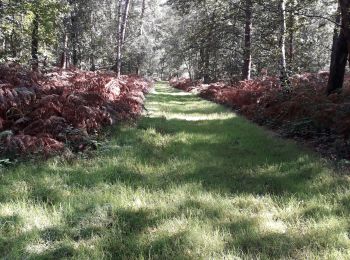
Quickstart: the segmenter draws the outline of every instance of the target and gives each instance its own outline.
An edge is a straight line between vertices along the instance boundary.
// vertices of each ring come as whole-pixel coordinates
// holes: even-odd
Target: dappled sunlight
[[[28,232],[34,230],[43,230],[47,228],[52,227],[60,223],[62,216],[60,210],[48,210],[43,204],[41,207],[38,205],[34,206],[30,206],[23,202],[19,202],[15,204],[14,203],[2,204],[0,208],[0,218],[4,217],[13,216],[18,216],[18,223],[13,223],[18,225],[21,232]]]
[[[187,121],[201,121],[222,120],[231,119],[236,117],[235,113],[228,112],[228,110],[222,107],[201,100],[190,93],[185,92],[181,92],[177,90],[173,90],[172,92],[167,92],[167,88],[165,91],[160,91],[160,90],[155,93],[156,96],[150,99],[147,103],[147,112],[146,116],[152,118],[164,118],[168,120],[177,119]],[[164,101],[164,103],[159,103],[159,95]],[[181,101],[177,101],[180,97],[185,97]]]
[[[156,91],[153,93],[152,94],[156,95],[171,96],[177,97],[178,96],[189,96],[194,95],[188,92],[158,92]]]
[[[227,114],[229,113],[213,114],[208,115],[202,114],[193,114],[189,115],[184,113],[168,113],[160,111],[158,112],[153,112],[148,116],[152,118],[163,117],[169,120],[174,119],[176,119],[188,121],[201,121],[220,120],[231,119],[236,117],[237,116],[233,113]]]

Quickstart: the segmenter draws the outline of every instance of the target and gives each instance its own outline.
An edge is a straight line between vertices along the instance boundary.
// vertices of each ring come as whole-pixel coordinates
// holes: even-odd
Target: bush
[[[89,72],[74,69],[62,71],[58,70],[42,75],[33,73],[16,64],[5,64],[0,66],[0,152],[18,154],[39,153],[50,154],[63,150],[68,143],[76,150],[82,150],[86,148],[90,136],[105,127],[123,121],[136,119],[142,112],[143,108],[144,96],[149,90],[151,83],[139,77],[133,76],[123,76],[118,79],[113,73]]]

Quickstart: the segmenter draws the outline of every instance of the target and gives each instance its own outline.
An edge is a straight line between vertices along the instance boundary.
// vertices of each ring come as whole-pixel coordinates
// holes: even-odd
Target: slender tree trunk
[[[143,29],[144,23],[144,19],[146,8],[146,0],[142,0],[142,8],[140,20],[141,20],[140,23],[140,35],[143,35],[144,31],[144,27]]]
[[[210,82],[210,77],[209,73],[210,67],[210,55],[207,47],[201,47],[200,50],[200,55],[201,77],[202,77],[205,84],[211,83]]]
[[[14,30],[15,29],[12,29],[10,37],[11,47],[11,53],[13,58],[16,58],[17,56],[17,48],[16,46],[18,45],[18,41],[17,43],[15,38],[16,34]]]
[[[286,57],[286,9],[286,5],[285,0],[280,0],[280,38],[279,42],[280,54],[280,79],[282,87],[288,87],[289,85]]]
[[[121,74],[122,58],[122,51],[125,40],[126,29],[127,25],[128,18],[130,6],[130,0],[125,0],[124,7],[123,4],[124,0],[119,0],[118,15],[118,25],[117,46],[117,51],[116,70],[118,78]]]
[[[94,18],[95,18],[93,12],[92,12],[90,16],[90,21],[92,26],[90,30],[90,69],[91,71],[95,71],[96,70],[95,59],[95,40],[94,33],[95,29],[94,26],[95,22],[96,22]]]
[[[65,32],[64,39],[64,44],[63,49],[64,47],[61,57],[61,62],[60,67],[63,69],[67,69],[68,67],[69,60],[68,53],[68,40],[69,42],[68,32]]]
[[[121,73],[121,51],[122,47],[121,34],[122,13],[121,14],[122,6],[122,0],[119,0],[118,7],[118,19],[117,36],[117,53],[115,69],[117,73],[118,78],[119,77]]]
[[[125,40],[126,30],[128,19],[129,12],[130,6],[130,0],[125,0],[124,12],[123,15],[121,27],[121,36],[122,42],[123,44]]]
[[[36,13],[35,12],[32,26],[32,33],[31,49],[32,65],[32,69],[35,71],[37,71],[39,66],[38,51],[39,47],[39,15]]]
[[[146,0],[142,0],[142,6],[140,19],[139,36],[142,36],[144,33],[144,19],[146,8]],[[143,61],[144,55],[143,53],[139,53],[137,56],[136,67],[136,74],[139,75],[140,75],[141,68]]]
[[[251,78],[251,66],[252,62],[251,53],[251,48],[252,28],[252,9],[253,7],[252,0],[246,0],[245,3],[245,30],[244,45],[243,56],[244,60],[242,72],[242,76],[243,80],[250,80]]]
[[[92,52],[90,55],[90,69],[91,71],[95,71],[96,70],[95,59],[94,55]]]
[[[288,34],[288,59],[289,69],[291,70],[293,69],[294,57],[294,51],[295,37],[295,33],[296,29],[295,29],[297,22],[297,18],[294,13],[294,11],[297,6],[297,0],[290,0],[289,3],[289,7],[290,11],[288,19],[288,24],[287,28]]]
[[[6,47],[6,38],[4,37],[2,38],[0,38],[1,42],[0,43],[0,57],[5,53]],[[3,7],[3,2],[4,1],[0,0],[0,24],[3,24],[3,15],[4,17],[3,11],[4,5]]]
[[[77,66],[79,61],[78,62],[77,44],[78,38],[77,40],[78,35],[77,30],[77,17],[75,12],[74,12],[71,17],[71,33],[72,51],[72,62],[74,66]]]
[[[2,0],[0,0],[0,24],[3,24],[3,4]],[[0,48],[0,56],[2,56],[2,52],[3,52],[5,48],[4,47],[5,39],[1,38],[0,37],[1,42],[0,43],[1,47]]]

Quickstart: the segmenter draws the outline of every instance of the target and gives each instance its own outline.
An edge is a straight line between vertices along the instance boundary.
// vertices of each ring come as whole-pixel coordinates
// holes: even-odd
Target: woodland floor
[[[24,163],[0,172],[0,256],[6,259],[30,258],[37,259],[53,258],[100,259],[208,259],[259,258],[263,259],[294,258],[350,259],[350,179],[347,175],[335,172],[318,156],[288,141],[279,139],[221,106],[200,99],[190,94],[171,89],[167,84],[157,84],[155,93],[149,95],[147,103],[148,113],[135,127],[120,127],[113,132],[112,139],[101,146],[94,156],[68,162],[57,157],[41,163]]]

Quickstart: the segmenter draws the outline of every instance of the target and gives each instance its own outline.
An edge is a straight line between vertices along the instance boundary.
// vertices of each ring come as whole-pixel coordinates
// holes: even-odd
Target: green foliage
[[[39,16],[39,39],[41,50],[41,52],[45,52],[45,49],[52,49],[52,45],[56,44],[58,30],[60,22],[59,17],[66,9],[64,3],[59,0],[35,0],[31,1],[3,1],[3,5],[0,29],[1,29],[0,38],[0,42],[4,42],[6,48],[0,51],[0,56],[13,58],[26,63],[30,57],[30,47],[33,22],[35,14]]]

